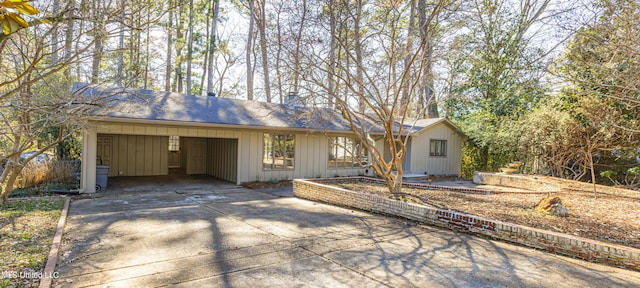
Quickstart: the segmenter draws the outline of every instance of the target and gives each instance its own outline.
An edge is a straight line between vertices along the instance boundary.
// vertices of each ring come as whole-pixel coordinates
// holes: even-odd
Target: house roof
[[[321,110],[297,106],[206,96],[187,95],[177,93],[90,85],[85,83],[74,83],[73,92],[96,99],[103,104],[92,112],[92,116],[122,120],[122,121],[133,120],[168,121],[253,127],[286,128],[314,130],[345,131],[351,131],[348,123],[337,112],[325,109]]]
[[[426,129],[430,128],[440,123],[443,123],[448,126],[455,131],[463,135],[465,135],[464,134],[459,127],[449,120],[445,118],[429,118],[427,119],[421,119],[415,120],[415,124],[411,130],[413,133],[425,130]],[[413,122],[411,121],[407,122],[406,123],[406,124],[410,124]]]
[[[98,106],[91,114],[96,117],[103,119],[111,119],[121,121],[164,121],[232,126],[313,130],[345,132],[351,132],[349,124],[338,112],[327,109],[317,109],[291,105],[206,96],[187,95],[176,93],[117,87],[99,86],[76,82],[73,86],[73,93],[78,93],[102,104]],[[433,118],[429,119],[407,120],[403,128],[405,132],[414,133],[427,129],[439,123],[443,122],[456,131],[461,131],[455,125],[445,118]],[[370,127],[370,132],[377,134],[384,134],[384,130],[369,122],[365,124]]]

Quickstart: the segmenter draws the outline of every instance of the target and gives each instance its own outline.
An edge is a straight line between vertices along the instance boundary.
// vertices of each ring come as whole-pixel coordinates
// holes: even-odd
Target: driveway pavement
[[[227,184],[201,184],[183,188],[139,189],[99,192],[94,199],[75,199],[71,205],[57,269],[61,277],[54,282],[55,287],[349,287],[640,287],[640,273],[586,262],[481,238],[420,225],[407,221],[247,189]]]

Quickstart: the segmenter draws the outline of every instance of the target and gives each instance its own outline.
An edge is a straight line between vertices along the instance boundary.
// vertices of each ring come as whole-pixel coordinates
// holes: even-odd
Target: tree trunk
[[[397,177],[395,176],[388,179],[384,179],[386,180],[385,182],[390,193],[393,194],[401,193],[402,191],[402,177]]]
[[[142,53],[142,33],[140,28],[141,26],[142,12],[139,7],[136,12],[137,15],[135,17],[136,21],[135,28],[135,41],[132,52],[134,56],[133,66],[131,70],[133,71],[133,76],[128,80],[134,80],[131,83],[133,87],[140,87],[140,78],[142,74],[141,70],[142,68],[142,63],[141,59]]]
[[[4,205],[7,201],[9,194],[13,191],[15,183],[22,169],[17,165],[14,165],[8,173],[4,187],[0,188],[1,189],[0,194],[0,205]]]
[[[205,51],[204,56],[204,60],[202,63],[202,69],[203,73],[200,76],[200,81],[201,85],[199,85],[198,90],[196,94],[199,95],[205,95],[203,92],[205,88],[205,78],[208,70],[207,65],[209,61],[208,60],[209,55]],[[208,46],[207,49],[209,49]]]
[[[93,22],[94,36],[94,49],[92,57],[91,81],[92,85],[98,83],[99,79],[100,65],[102,57],[104,45],[103,41],[104,39],[103,33],[105,33],[102,21],[103,16],[102,13],[102,7],[99,1],[92,3],[94,4],[92,13],[94,14],[92,18]]]
[[[182,60],[181,55],[182,57],[182,45],[177,45],[176,52],[176,82],[177,86],[175,91],[180,93],[184,92],[183,89]],[[183,32],[183,28],[184,23],[183,16],[184,15],[183,6],[181,3],[178,3],[177,7],[179,7],[177,27],[176,30],[176,40],[179,41],[184,37]]]
[[[254,0],[249,0],[249,19],[250,19],[247,39],[246,56],[247,90],[247,100],[253,100],[254,96],[253,95],[253,69],[252,65],[251,56],[253,48],[253,42],[254,17]]]
[[[0,174],[0,206],[4,205],[5,204],[7,199],[10,192],[6,189],[4,189],[4,185],[2,185],[2,183],[6,183],[7,178],[8,180],[9,172],[13,170],[13,163],[9,161],[8,161],[2,169],[1,173]]]
[[[275,64],[276,82],[278,83],[276,84],[278,91],[278,98],[280,104],[284,103],[284,95],[283,78],[281,70],[282,56],[282,52],[284,45],[282,38],[283,35],[282,30],[281,18],[280,17],[282,13],[282,2],[276,17],[276,41],[277,41],[275,49],[276,49]]]
[[[301,43],[305,26],[306,15],[307,7],[307,0],[302,0],[302,6],[303,12],[301,17],[297,35],[296,40],[294,59],[293,84],[293,91],[299,91],[299,86],[301,67],[300,61],[301,55],[300,57]]]
[[[97,37],[94,43],[94,53],[92,59],[92,64],[91,83],[96,85],[99,81],[100,64],[101,62],[103,47],[103,42],[101,36],[95,36]]]
[[[211,17],[211,26],[209,38],[208,65],[207,63],[207,92],[214,92],[214,83],[213,79],[214,65],[215,65],[214,60],[214,54],[217,47],[217,24],[219,17],[219,0],[212,0],[213,4],[213,14]]]
[[[421,109],[425,109],[426,110],[423,115],[427,118],[434,118],[438,117],[437,108],[436,104],[433,98],[433,87],[434,83],[433,78],[432,64],[433,50],[431,33],[430,28],[431,24],[428,20],[427,7],[426,0],[419,0],[418,7],[419,18],[420,36],[424,51],[421,68],[423,69],[421,74],[422,78],[423,95],[420,98]]]
[[[364,82],[364,71],[362,49],[362,38],[360,29],[360,25],[362,12],[362,0],[356,0],[356,13],[354,21],[354,43],[356,58],[356,79],[358,90],[358,97],[359,99],[358,104],[358,108],[360,113],[364,113],[365,105],[365,101],[364,97],[366,97],[365,93]]]
[[[145,50],[144,73],[143,87],[144,89],[148,89],[149,72],[150,56],[150,36],[151,38],[150,32],[151,22],[150,24],[151,8],[151,4],[152,6],[151,0],[148,0],[147,3],[146,16],[147,16],[145,25],[146,27]]]
[[[54,21],[51,25],[53,26],[51,30],[51,64],[53,65],[57,64],[59,59],[58,36],[58,21]],[[58,15],[60,11],[60,0],[54,0],[52,9],[53,11],[53,15]]]
[[[173,30],[173,24],[172,26],[174,15],[174,6],[172,0],[168,0],[168,7],[169,11],[167,25],[167,54],[166,58],[165,79],[165,91],[171,91],[171,84],[172,64]]]
[[[262,0],[258,2],[260,6],[255,14],[257,21],[258,27],[258,31],[260,38],[260,43],[263,73],[265,95],[266,97],[266,102],[270,103],[272,102],[271,95],[271,88],[269,71],[268,56],[266,34],[266,7],[265,0]]]
[[[125,7],[126,3],[125,0],[121,0],[120,5],[120,9],[122,9],[120,14],[121,20],[120,28],[118,39],[118,51],[117,53],[118,57],[117,68],[116,83],[118,86],[122,86],[124,77],[123,73],[124,65],[124,35],[125,25],[124,27]]]
[[[207,2],[208,7],[206,21],[205,26],[206,24],[205,31],[206,31],[205,36],[206,41],[205,44],[204,61],[202,61],[202,69],[203,73],[201,74],[200,83],[197,95],[202,95],[205,87],[205,78],[208,71],[208,67],[209,59],[208,61],[209,56],[209,52],[212,48],[210,38],[211,18],[210,16],[213,12],[212,2]]]
[[[74,11],[78,14],[75,15],[91,15],[91,9],[89,6],[90,4],[89,0],[80,0],[79,7],[78,11]],[[89,32],[84,30],[92,28],[87,28],[87,22],[90,22],[90,17],[79,17],[80,19],[77,26],[78,32],[75,34],[79,36]],[[82,65],[82,61],[76,61],[75,74],[76,79],[82,79],[87,76],[83,72]],[[80,50],[80,41],[73,41],[77,39],[72,39],[72,44],[74,44],[76,53]],[[71,57],[71,54],[68,56]]]
[[[194,17],[193,12],[193,0],[191,0],[189,7],[189,26],[187,46],[187,55],[186,88],[186,94],[192,94],[191,88],[192,84],[192,68],[193,46],[193,28],[194,24],[193,21]]]
[[[587,140],[587,149],[586,154],[587,152],[587,157],[590,169],[591,179],[593,186],[593,192],[596,193],[597,191],[595,169],[594,170],[593,151],[593,147],[591,141]],[[597,193],[593,195],[597,196]]]
[[[410,15],[409,19],[407,37],[407,41],[405,47],[404,69],[407,71],[410,69],[412,58],[413,42],[413,38],[415,31],[415,8],[416,4],[415,0],[411,0],[409,4],[410,6]],[[410,102],[411,93],[410,88],[410,81],[407,80],[410,78],[410,73],[407,73],[407,76],[405,77],[402,89],[401,103],[401,107],[406,108]]]
[[[479,161],[481,165],[480,166],[481,169],[485,171],[488,171],[489,149],[488,145],[480,148],[480,157]]]
[[[66,33],[65,38],[65,43],[64,58],[67,64],[72,54],[72,52],[74,41],[74,28],[75,20],[67,20],[67,28],[65,32]],[[75,0],[70,0],[67,4],[65,11],[69,11],[69,18],[73,18],[75,14]],[[66,67],[63,72],[66,77],[70,76],[71,71],[71,67]]]
[[[329,0],[330,42],[330,46],[328,58],[328,76],[327,74],[328,82],[328,103],[329,109],[335,109],[335,104],[334,98],[336,97],[338,88],[335,74],[337,63],[336,59],[337,47],[337,42],[336,38],[338,37],[337,32],[336,21],[337,23],[335,12],[336,14],[335,0]]]

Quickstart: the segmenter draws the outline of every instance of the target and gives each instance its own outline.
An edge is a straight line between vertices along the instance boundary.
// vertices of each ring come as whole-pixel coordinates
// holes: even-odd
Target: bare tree
[[[213,75],[214,69],[214,54],[217,48],[216,40],[218,42],[217,31],[217,25],[219,17],[219,13],[220,9],[219,0],[210,0],[213,2],[209,5],[212,5],[211,21],[211,25],[209,34],[208,47],[207,80],[207,92],[214,92],[214,79]]]
[[[263,73],[264,89],[266,98],[266,102],[271,102],[271,87],[270,74],[269,72],[270,68],[268,58],[266,32],[267,19],[266,18],[266,0],[259,0],[257,9],[254,10],[254,16],[256,20],[258,28],[258,32],[260,44],[260,49],[262,64]]]
[[[329,34],[330,39],[328,56],[327,71],[327,81],[328,85],[327,90],[327,99],[329,109],[334,109],[334,98],[336,98],[337,92],[337,86],[335,72],[336,74],[337,58],[336,60],[337,49],[338,51],[336,38],[338,37],[337,32],[336,7],[335,0],[329,0],[329,7],[328,11],[329,15]]]
[[[192,74],[193,40],[193,33],[194,21],[193,0],[190,0],[189,7],[188,37],[187,44],[187,58],[186,85],[186,94],[191,94],[192,93],[191,89],[192,85]]]
[[[106,26],[106,14],[110,8],[108,5],[109,2],[101,1],[93,1],[92,5],[88,11],[92,16],[91,20],[93,27],[94,35],[94,49],[92,65],[91,82],[94,83],[98,83],[99,79],[100,71],[100,66],[103,54],[104,45],[107,37]]]
[[[434,118],[438,117],[436,102],[434,99],[434,85],[433,64],[433,39],[432,35],[435,31],[431,25],[431,24],[437,22],[430,18],[437,17],[437,15],[428,11],[426,0],[418,0],[418,13],[420,37],[421,45],[424,45],[425,52],[422,61],[424,62],[422,66],[423,71],[421,73],[423,77],[421,83],[423,94],[419,99],[420,105],[422,107],[426,107],[426,116],[430,118]]]
[[[300,19],[299,17],[297,35],[295,39],[295,48],[293,58],[294,63],[293,67],[292,84],[292,91],[300,91],[300,85],[301,61],[300,56],[303,38],[303,34],[306,22],[307,14],[307,1],[303,0],[301,10],[302,8],[302,13]]]
[[[117,85],[121,86],[123,85],[124,71],[124,39],[125,37],[124,20],[120,21],[120,32],[118,36],[117,66],[116,83]],[[125,15],[125,8],[124,8],[126,4],[125,0],[121,0],[120,5],[122,8],[120,16],[121,16],[121,19],[124,19]]]
[[[411,5],[386,5],[382,3],[365,3],[357,1],[354,14],[345,15],[343,19],[337,19],[336,23],[345,23],[348,18],[352,21],[351,31],[347,31],[345,25],[341,33],[333,33],[338,52],[335,68],[338,73],[333,73],[330,57],[314,54],[306,54],[307,60],[314,70],[322,71],[323,75],[336,77],[346,95],[333,98],[337,108],[349,124],[355,136],[369,152],[371,168],[385,181],[390,192],[398,192],[402,186],[403,169],[402,164],[406,151],[406,144],[412,131],[413,119],[408,116],[409,101],[401,101],[403,93],[408,93],[413,100],[418,98],[426,63],[425,58],[429,52],[424,41],[411,50],[407,58],[407,44],[401,35],[406,35],[406,27],[401,24],[411,11]],[[436,21],[436,16],[452,1],[437,1],[430,9],[426,25],[435,25],[431,21]],[[324,88],[327,95],[331,95],[334,87],[330,87],[325,78],[317,78],[316,73],[305,74],[306,79]],[[366,39],[375,39],[380,52],[362,53],[368,43]],[[368,28],[366,32],[361,31],[359,22],[366,23]],[[369,11],[357,11],[366,7]],[[312,47],[305,51],[314,51]],[[375,135],[384,135],[377,139]]]
[[[181,0],[176,0],[177,2],[176,4],[179,10],[178,10],[176,30],[176,45],[175,78],[174,85],[176,85],[176,89],[172,89],[177,92],[183,92],[183,85],[184,77],[182,67],[183,60],[182,59],[182,55],[184,32],[184,5],[182,5]]]
[[[24,166],[36,157],[59,143],[84,126],[88,108],[99,104],[88,98],[69,94],[71,78],[65,76],[69,67],[80,62],[89,63],[94,62],[95,43],[101,37],[89,37],[95,33],[105,33],[102,26],[89,27],[81,33],[73,33],[72,42],[77,44],[74,49],[66,49],[64,57],[60,57],[56,63],[48,61],[57,50],[52,49],[53,44],[50,37],[57,25],[34,25],[34,27],[20,30],[9,35],[0,35],[0,55],[3,55],[0,72],[0,161],[3,165],[0,175],[0,205],[5,202]],[[70,16],[76,19],[81,16],[75,16],[65,9],[58,14],[49,17],[49,21],[57,21],[63,25],[71,22]],[[53,138],[38,142],[38,138],[44,131],[53,127],[57,128],[57,133]],[[36,152],[25,158],[23,152],[34,148]],[[110,21],[114,14],[107,14],[103,21]],[[87,14],[90,20],[95,15]]]
[[[255,4],[254,0],[248,0],[249,14],[249,29],[247,34],[246,51],[246,63],[247,85],[247,100],[254,100],[253,89],[254,84],[253,73],[253,68],[251,58],[253,51],[254,28],[255,16],[254,17],[255,12],[254,8]]]
[[[173,36],[174,30],[173,32],[174,10],[175,8],[173,0],[167,0],[168,5],[168,18],[166,22],[167,37],[167,41],[165,71],[165,91],[171,91],[171,78],[173,68],[172,65],[172,60]]]

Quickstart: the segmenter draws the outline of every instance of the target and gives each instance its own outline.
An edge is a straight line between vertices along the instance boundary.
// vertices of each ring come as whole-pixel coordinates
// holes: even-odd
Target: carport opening
[[[98,134],[97,150],[98,164],[110,165],[109,177],[144,176],[173,176],[171,177],[205,175],[237,184],[238,154],[238,139],[171,136],[127,135]]]

